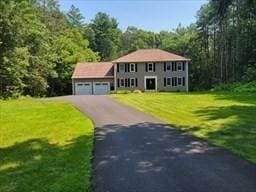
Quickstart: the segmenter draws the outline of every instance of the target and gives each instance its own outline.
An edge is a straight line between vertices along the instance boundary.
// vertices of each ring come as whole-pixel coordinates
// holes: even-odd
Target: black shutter
[[[137,88],[138,85],[138,79],[136,77],[136,81],[135,84]]]
[[[175,71],[177,71],[177,63],[176,61],[174,67],[175,65]]]
[[[164,85],[166,88],[166,78],[164,78]]]
[[[137,64],[135,64],[135,72],[137,72]]]
[[[127,87],[127,78],[125,78],[125,87]]]
[[[153,63],[153,71],[155,72],[156,63]]]
[[[166,62],[164,62],[164,71],[166,71]]]
[[[174,71],[174,62],[173,61],[171,67],[172,67],[171,71]]]
[[[119,72],[119,64],[117,64],[117,72]]]
[[[183,77],[183,83],[182,81],[184,87],[185,85],[185,77]]]
[[[127,72],[130,72],[130,63],[127,64],[128,68]]]
[[[185,71],[185,62],[183,62],[183,71]]]
[[[123,64],[125,65],[125,72],[127,72],[127,64]]]
[[[146,71],[147,73],[148,71],[148,67],[147,63],[145,63]]]
[[[127,79],[128,83],[127,82],[128,86],[129,88],[130,86],[130,78]]]
[[[120,79],[118,77],[117,82],[117,87],[120,87]]]

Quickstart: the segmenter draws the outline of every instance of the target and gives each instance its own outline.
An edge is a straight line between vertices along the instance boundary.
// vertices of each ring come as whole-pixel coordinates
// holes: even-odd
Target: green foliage
[[[95,41],[95,42],[91,44],[94,45],[93,50],[99,53],[102,60],[111,60],[116,57],[119,56],[119,44],[120,39],[121,31],[118,27],[118,24],[116,20],[105,13],[99,12],[95,17],[91,24],[90,25],[91,29],[94,31]]]
[[[93,144],[93,124],[90,119],[86,117],[68,103],[52,101],[47,101],[24,98],[19,100],[14,100],[0,101],[0,133],[0,191],[17,192],[29,191],[40,192],[44,191],[53,192],[65,192],[90,191],[91,185],[91,164]]]
[[[236,83],[226,84],[222,84],[213,88],[212,91],[220,91],[237,92],[242,92],[240,93],[247,92],[256,92],[256,81],[251,81],[253,82],[245,83]]]
[[[25,0],[15,1],[4,0],[0,2],[0,58],[1,90],[0,95],[3,97],[16,97],[22,94],[28,94],[34,96],[70,94],[71,90],[70,86],[72,72],[75,64],[79,61],[94,61],[99,59],[99,56],[90,49],[88,40],[84,39],[82,27],[79,23],[78,9],[72,7],[68,18],[60,11],[56,0],[32,1]]]
[[[68,13],[67,14],[68,20],[71,26],[72,25],[74,27],[83,27],[84,23],[83,22],[84,17],[83,16],[80,12],[79,8],[77,8],[73,5],[72,5]]]
[[[222,92],[218,93],[214,93],[143,93],[139,95],[137,94],[117,94],[111,96],[116,99],[154,116],[168,123],[173,127],[176,127],[189,132],[197,136],[205,139],[219,146],[226,148],[243,157],[255,163],[256,163],[256,127],[255,123],[256,109],[256,93],[240,93]]]

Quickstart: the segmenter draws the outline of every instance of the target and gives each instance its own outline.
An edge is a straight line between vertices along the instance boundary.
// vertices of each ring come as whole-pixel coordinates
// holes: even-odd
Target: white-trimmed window
[[[123,78],[120,78],[120,87],[124,87],[124,85],[125,83]]]
[[[180,77],[178,77],[178,84],[179,86],[182,85],[182,78]]]
[[[147,63],[147,66],[148,72],[153,72],[154,70],[154,68],[153,63]]]
[[[135,87],[135,78],[130,78],[130,87]]]
[[[171,84],[171,78],[167,78],[166,82],[167,81],[166,83],[169,87]]]
[[[135,66],[136,68],[135,63],[130,63],[130,72],[135,72],[136,71]]]
[[[166,64],[166,71],[171,71],[171,62],[167,63]]]
[[[182,64],[184,63],[180,62],[177,62],[177,69],[178,71],[182,71]]]
[[[124,63],[120,63],[119,66],[119,72],[125,72],[125,64]]]

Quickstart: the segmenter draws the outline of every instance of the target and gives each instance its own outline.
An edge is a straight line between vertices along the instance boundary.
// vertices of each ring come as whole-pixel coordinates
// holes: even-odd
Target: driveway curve
[[[95,150],[93,166],[94,168],[93,183],[95,192],[207,192],[256,192],[256,166],[223,149],[218,148],[192,136],[170,127],[159,120],[151,116],[137,110],[115,101],[108,96],[71,96],[67,98],[78,108],[92,118],[96,126],[95,146]]]

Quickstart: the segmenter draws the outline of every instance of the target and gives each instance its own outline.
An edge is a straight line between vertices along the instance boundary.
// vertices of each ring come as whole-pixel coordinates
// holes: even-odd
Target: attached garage
[[[77,64],[74,72],[72,77],[72,81],[73,95],[100,95],[109,94],[112,89],[113,91],[114,87],[114,79],[113,64],[110,62],[101,62],[93,63],[89,62],[91,63],[81,63]]]

